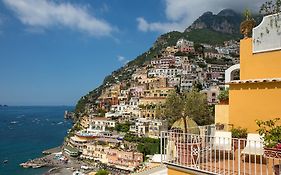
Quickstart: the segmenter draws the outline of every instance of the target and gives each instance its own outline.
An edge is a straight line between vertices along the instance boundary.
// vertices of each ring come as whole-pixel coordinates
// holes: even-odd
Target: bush
[[[277,121],[278,123],[280,120],[280,118],[276,118],[274,119],[265,121],[257,120],[256,121],[257,126],[258,124],[259,129],[257,130],[259,134],[259,135],[263,136],[264,143],[266,147],[271,148],[278,147],[278,149],[280,149],[281,137],[281,125],[277,125]]]
[[[96,174],[97,175],[108,175],[110,173],[106,170],[102,169],[103,170],[99,170]]]
[[[227,89],[222,91],[221,91],[219,95],[218,94],[218,98],[220,101],[224,101],[229,99],[229,89]]]
[[[126,122],[128,123],[122,124],[121,123],[116,125],[114,129],[119,132],[128,132],[130,128],[130,123]]]
[[[247,138],[247,136],[248,132],[246,128],[243,128],[239,127],[237,128],[233,128],[231,129],[232,137],[235,138]]]
[[[142,153],[143,153],[144,159],[146,158],[146,155],[155,154],[159,153],[160,143],[160,139],[155,139],[147,137],[139,137],[129,133],[128,133],[124,136],[124,140],[128,141],[129,142],[133,142],[138,144],[137,146],[137,150]]]

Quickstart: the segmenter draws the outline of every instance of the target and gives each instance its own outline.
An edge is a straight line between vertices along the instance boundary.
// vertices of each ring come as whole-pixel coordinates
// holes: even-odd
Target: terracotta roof
[[[263,79],[255,79],[241,80],[237,80],[231,81],[225,84],[237,84],[252,83],[261,83],[265,82],[263,83],[268,82],[281,82],[281,78],[267,78]]]

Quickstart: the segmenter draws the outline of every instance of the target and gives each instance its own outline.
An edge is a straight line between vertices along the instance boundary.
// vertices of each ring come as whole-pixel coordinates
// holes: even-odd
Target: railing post
[[[161,161],[161,165],[163,165],[163,160],[162,155],[163,157],[162,152],[162,145],[163,147],[162,142],[163,136],[162,138],[163,134],[164,131],[161,131],[160,136],[160,149]]]
[[[240,175],[240,169],[241,167],[240,166],[241,157],[240,153],[241,155],[240,150],[240,139],[238,139],[238,175]]]

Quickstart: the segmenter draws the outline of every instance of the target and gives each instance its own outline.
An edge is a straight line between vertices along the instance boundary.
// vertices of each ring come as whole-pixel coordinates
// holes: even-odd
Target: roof
[[[225,84],[238,84],[253,83],[264,83],[277,82],[281,82],[281,78],[265,78],[263,79],[253,79],[241,80],[237,80],[231,81]]]
[[[97,138],[96,141],[100,141],[112,143],[118,143],[122,141],[120,141],[115,138]]]
[[[72,137],[71,138],[71,139],[77,142],[84,142],[88,140],[81,137],[74,136]]]

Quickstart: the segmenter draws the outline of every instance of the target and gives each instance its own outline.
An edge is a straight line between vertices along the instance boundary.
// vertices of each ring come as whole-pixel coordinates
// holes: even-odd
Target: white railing
[[[278,174],[278,168],[281,169],[281,162],[273,159],[268,159],[263,156],[263,144],[261,140],[255,140],[231,138],[231,133],[226,131],[216,131],[210,127],[202,127],[198,130],[191,130],[197,134],[170,132],[161,132],[161,157],[162,163],[179,167],[189,170],[207,174],[220,174],[225,175],[229,174],[246,175],[267,175]]]

